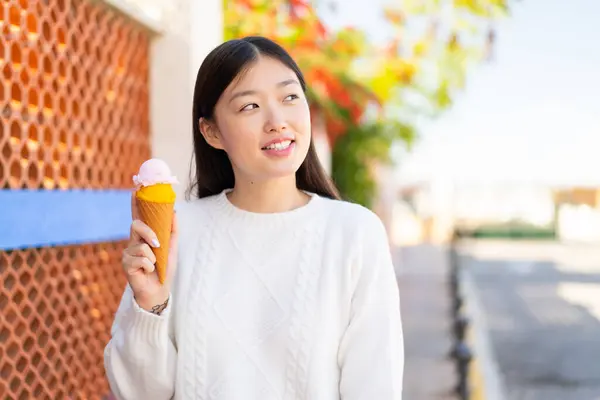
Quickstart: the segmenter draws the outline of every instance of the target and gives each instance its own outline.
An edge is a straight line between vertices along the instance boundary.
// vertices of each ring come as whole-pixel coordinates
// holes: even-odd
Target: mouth
[[[288,149],[294,142],[295,144],[295,140],[284,140],[279,142],[270,144],[270,145],[263,147],[262,150],[269,150],[282,151]]]

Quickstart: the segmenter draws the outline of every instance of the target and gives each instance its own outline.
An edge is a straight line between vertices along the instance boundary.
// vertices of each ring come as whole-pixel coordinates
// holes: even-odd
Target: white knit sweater
[[[111,389],[118,399],[145,400],[187,399],[218,400],[279,400],[284,399],[329,400],[401,400],[404,358],[398,289],[385,230],[380,220],[366,208],[313,195],[307,205],[289,212],[270,214],[251,213],[232,206],[224,192],[218,195],[178,205],[179,235],[179,263],[169,305],[160,317],[142,310],[132,298],[131,289],[126,288],[112,328],[112,338],[105,350],[105,366]]]

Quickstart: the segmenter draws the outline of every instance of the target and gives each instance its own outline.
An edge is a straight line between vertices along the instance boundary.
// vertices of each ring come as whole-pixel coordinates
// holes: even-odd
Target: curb
[[[460,268],[458,272],[460,284],[462,294],[465,300],[465,309],[472,322],[466,336],[466,341],[473,350],[475,356],[472,361],[470,367],[470,378],[471,393],[470,400],[505,400],[506,398],[504,382],[498,366],[487,327],[487,321],[480,302],[476,286],[472,278],[467,271]]]

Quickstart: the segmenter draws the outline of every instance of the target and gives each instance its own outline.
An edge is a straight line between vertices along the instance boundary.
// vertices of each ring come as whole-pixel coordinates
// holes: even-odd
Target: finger
[[[160,247],[160,243],[159,243],[156,235],[149,226],[144,223],[140,220],[134,220],[131,225],[131,238],[132,242],[138,242],[142,240],[144,241],[153,247]]]
[[[137,203],[136,192],[137,191],[133,190],[131,196],[131,207],[132,221],[140,218],[138,205]]]
[[[154,263],[153,265],[148,258],[144,257],[140,257],[125,255],[124,258],[124,268],[126,273],[130,275],[142,269],[145,273],[153,273],[155,269]]]
[[[145,257],[149,259],[152,264],[156,264],[156,257],[150,247],[147,243],[139,243],[129,247],[125,250],[128,255],[132,256],[141,257]]]

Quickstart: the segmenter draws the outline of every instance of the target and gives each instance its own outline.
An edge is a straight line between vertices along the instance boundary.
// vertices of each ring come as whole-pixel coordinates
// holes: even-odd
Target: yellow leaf
[[[413,51],[412,52],[414,56],[419,57],[424,55],[429,51],[430,45],[429,41],[425,39],[423,39],[416,42],[413,47]]]

